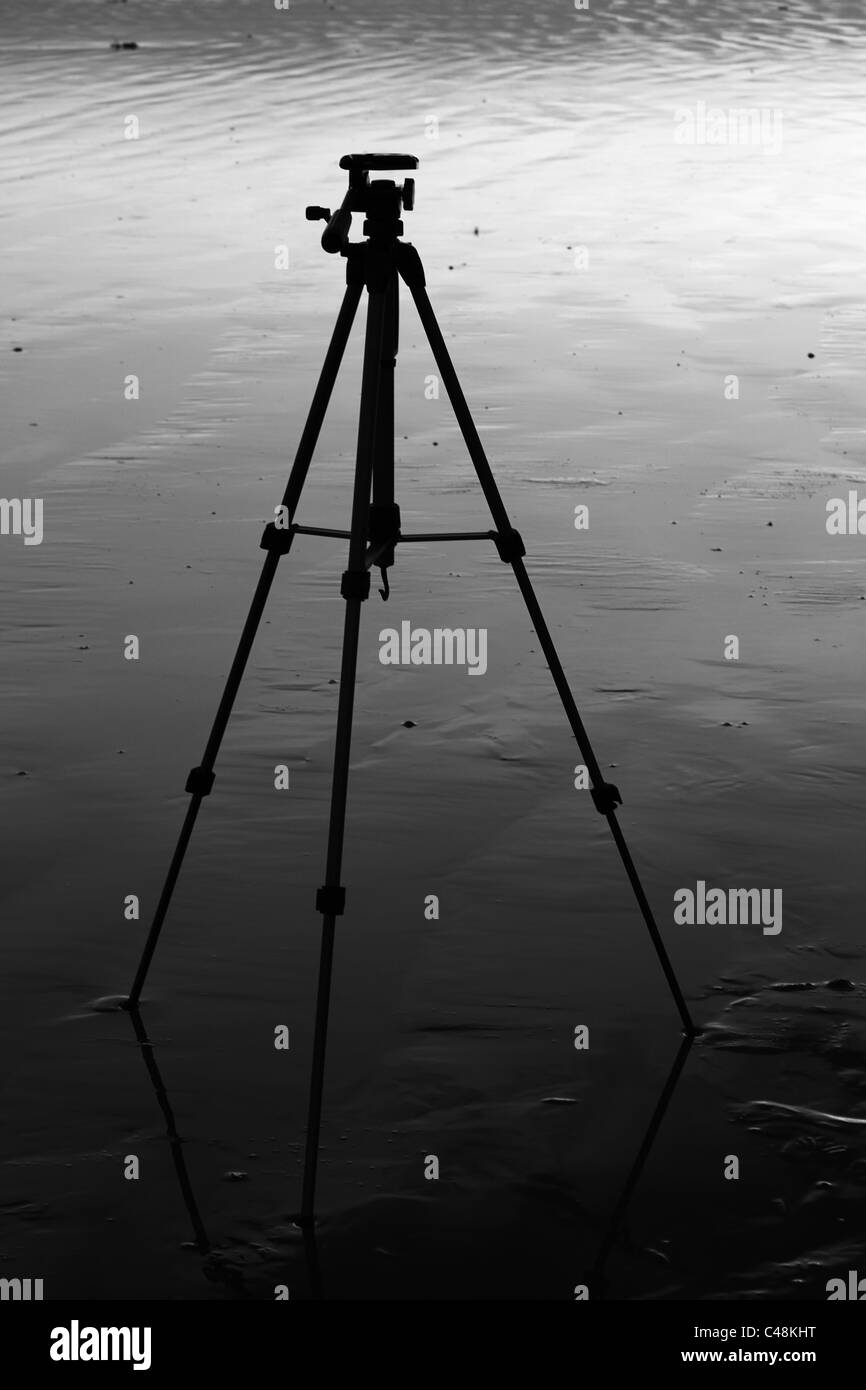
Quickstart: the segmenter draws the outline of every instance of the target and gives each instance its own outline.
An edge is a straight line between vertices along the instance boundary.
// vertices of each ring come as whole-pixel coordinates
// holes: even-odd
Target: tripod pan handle
[[[351,224],[350,195],[348,192],[341,205],[331,217],[321,239],[321,244],[326,253],[333,254],[340,252],[347,243]]]

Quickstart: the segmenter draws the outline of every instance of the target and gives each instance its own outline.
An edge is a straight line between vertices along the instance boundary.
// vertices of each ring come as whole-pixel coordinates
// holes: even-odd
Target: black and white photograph
[[[866,936],[863,876],[866,637],[866,3],[842,0],[0,0],[2,247],[0,582],[3,648],[0,1329],[29,1375],[180,1371],[190,1326],[206,1329],[215,1376],[255,1328],[263,1346],[358,1326],[311,1303],[569,1303],[562,1326],[611,1374],[707,1363],[810,1364],[828,1376],[858,1316],[828,1305],[866,1301]]]

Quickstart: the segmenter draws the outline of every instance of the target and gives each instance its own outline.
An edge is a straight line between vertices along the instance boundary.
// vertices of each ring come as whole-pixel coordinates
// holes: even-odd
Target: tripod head
[[[344,155],[339,162],[340,167],[349,172],[349,187],[341,205],[333,214],[327,207],[307,206],[306,220],[324,220],[328,224],[321,238],[322,248],[330,254],[346,255],[353,212],[364,212],[363,235],[373,240],[392,241],[403,234],[402,210],[411,211],[414,206],[414,179],[408,178],[399,184],[392,180],[369,180],[369,170],[404,170],[417,168],[419,161],[412,155],[367,153]]]

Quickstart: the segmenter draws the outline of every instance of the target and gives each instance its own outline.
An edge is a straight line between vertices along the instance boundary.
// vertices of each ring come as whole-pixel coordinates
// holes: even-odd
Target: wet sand
[[[281,1281],[300,1299],[314,1289],[296,1230],[320,920],[312,904],[323,870],[342,619],[342,545],[300,537],[283,563],[147,988],[142,1015],[183,1146],[186,1188],[129,1018],[91,1005],[127,990],[186,802],[182,784],[200,755],[261,563],[260,529],[280,497],[342,291],[342,264],[323,255],[303,207],[340,197],[339,155],[356,148],[406,149],[422,158],[406,233],[423,254],[432,298],[598,757],[625,797],[620,820],[700,1027],[602,1272],[609,1221],[678,1048],[678,1018],[604,824],[572,781],[578,755],[509,570],[481,546],[417,545],[399,551],[390,601],[365,604],[330,1039],[321,1172],[321,1277],[330,1298],[566,1298],[590,1269],[594,1297],[823,1299],[826,1280],[858,1266],[864,1175],[864,973],[859,893],[862,718],[863,538],[827,536],[825,502],[865,483],[856,389],[863,362],[859,75],[865,37],[856,6],[688,12],[674,6],[614,6],[604,18],[504,8],[308,5],[265,20],[227,4],[51,6],[10,21],[0,157],[10,193],[3,227],[13,269],[2,347],[4,495],[44,498],[44,543],[0,537],[7,739],[3,756],[5,1126],[3,1272],[44,1277],[47,1298],[270,1298]],[[397,379],[397,465],[405,530],[489,526],[447,399],[425,399],[432,358],[406,302]],[[357,325],[298,520],[335,528],[348,523],[362,339]],[[402,622],[488,629],[488,672],[382,666],[378,633]],[[784,110],[783,150],[676,145],[671,113],[697,102]],[[672,895],[696,883],[783,888],[784,928],[674,925]],[[141,895],[142,921],[123,921],[128,893]],[[275,764],[290,767],[291,791],[273,790]],[[123,1180],[125,1155],[141,1157],[140,1181]],[[741,1181],[723,1180],[727,1154],[740,1156]],[[424,1181],[425,1155],[440,1157],[440,1182]],[[122,139],[127,114],[140,115],[141,139]],[[279,1023],[292,1031],[287,1055],[272,1048]],[[129,633],[140,636],[141,660],[122,659]],[[439,895],[440,920],[425,921],[424,897]],[[127,373],[141,380],[139,401],[122,397]],[[590,1027],[590,1050],[573,1049],[576,1025]],[[740,660],[723,659],[727,635],[739,636]],[[279,244],[289,245],[289,272],[273,269]]]

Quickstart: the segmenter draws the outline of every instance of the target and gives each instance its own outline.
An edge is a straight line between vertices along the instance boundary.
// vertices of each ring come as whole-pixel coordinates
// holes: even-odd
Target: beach
[[[688,1052],[623,1221],[607,1247],[609,1221],[678,1052],[681,1023],[606,825],[574,778],[581,761],[513,576],[490,544],[433,542],[398,547],[387,604],[373,588],[363,608],[344,863],[346,914],[338,920],[319,1179],[321,1275],[328,1298],[570,1299],[590,1269],[595,1296],[620,1299],[825,1299],[825,1281],[857,1268],[866,1166],[866,1024],[861,889],[864,537],[827,533],[827,503],[866,489],[859,383],[864,362],[862,64],[866,27],[858,6],[614,4],[597,13],[559,4],[346,4],[48,3],[6,8],[0,166],[6,184],[2,484],[5,497],[43,499],[42,543],[0,536],[6,738],[2,757],[5,1087],[3,1272],[44,1278],[46,1298],[195,1299],[310,1297],[315,1285],[297,1227],[325,857],[344,603],[345,542],[299,535],[282,562],[141,1004],[159,1087],[127,1015],[98,1004],[128,991],[204,745],[262,564],[259,536],[279,503],[344,290],[344,261],[324,255],[307,204],[338,205],[346,152],[384,149],[416,154],[416,205],[403,222],[425,265],[428,291],[602,770],[624,797],[619,819],[700,1034]],[[488,530],[493,525],[409,295],[403,295],[396,383],[396,490],[405,531]],[[351,506],[363,337],[359,315],[296,520],[345,529]],[[782,926],[674,922],[675,893],[697,885],[781,891]],[[403,625],[486,632],[485,666],[382,663],[380,632]],[[677,112],[781,112],[742,142],[676,138]]]

